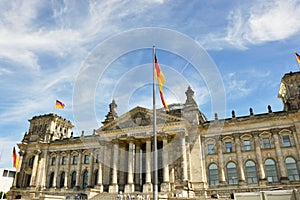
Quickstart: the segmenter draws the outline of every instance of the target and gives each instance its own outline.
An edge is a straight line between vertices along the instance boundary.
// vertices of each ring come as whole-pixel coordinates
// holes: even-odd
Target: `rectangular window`
[[[76,155],[72,157],[74,158],[73,159],[72,164],[77,164],[78,160],[78,156]]]
[[[3,177],[7,177],[8,171],[9,170],[4,170],[3,173]]]
[[[226,152],[228,153],[232,152],[232,143],[230,142],[225,142]]]
[[[208,144],[208,154],[214,154],[215,152],[214,148],[214,144]]]
[[[9,173],[8,177],[15,177],[15,173],[17,173],[13,171],[9,171]]]
[[[56,159],[57,158],[53,157],[51,159],[51,164],[52,166],[56,164]]]
[[[84,155],[84,164],[88,164],[89,162],[89,155]]]
[[[283,146],[286,147],[290,147],[291,146],[290,137],[288,136],[282,136],[283,142]]]
[[[61,163],[62,165],[66,165],[66,163],[67,159],[65,155],[64,157],[63,155]]]
[[[250,151],[251,149],[251,144],[250,140],[244,140],[244,150],[246,151]]]
[[[263,138],[263,148],[267,149],[271,148],[270,142],[269,138]]]

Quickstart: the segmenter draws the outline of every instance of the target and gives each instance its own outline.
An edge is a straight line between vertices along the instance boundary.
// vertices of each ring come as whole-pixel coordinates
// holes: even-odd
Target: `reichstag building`
[[[179,104],[169,105],[170,111],[157,110],[157,143],[158,167],[153,166],[153,110],[140,107],[136,107],[121,116],[117,116],[117,103],[113,100],[109,106],[109,111],[101,127],[97,128],[91,133],[82,132],[80,136],[73,136],[71,122],[55,114],[48,114],[36,116],[29,120],[30,124],[29,129],[24,135],[23,140],[18,144],[20,159],[14,182],[9,194],[9,199],[62,199],[80,193],[86,194],[89,199],[104,199],[122,194],[128,194],[132,196],[147,195],[152,196],[153,190],[154,170],[158,169],[158,190],[160,199],[185,198],[205,199],[217,195],[221,198],[230,198],[233,193],[278,189],[296,189],[300,187],[300,160],[300,72],[291,72],[284,75],[281,81],[278,96],[283,101],[283,110],[274,112],[269,105],[266,109],[266,113],[256,114],[250,108],[248,116],[236,116],[233,110],[231,118],[221,119],[216,115],[214,120],[208,120],[200,110],[194,99],[194,91],[189,87],[186,91],[186,101]]]

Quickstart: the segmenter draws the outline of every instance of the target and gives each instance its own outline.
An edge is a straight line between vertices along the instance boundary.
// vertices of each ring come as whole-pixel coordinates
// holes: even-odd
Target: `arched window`
[[[54,179],[54,173],[53,171],[50,175],[49,180],[49,188],[53,187]]]
[[[99,169],[95,170],[94,175],[94,185],[97,185],[98,183],[98,170]]]
[[[87,188],[88,184],[88,171],[85,171],[83,174],[83,180],[82,178],[83,182],[82,188],[83,186],[83,188]]]
[[[71,183],[70,187],[73,188],[75,187],[76,183],[76,176],[77,174],[75,170],[71,175]]]
[[[228,184],[238,184],[238,178],[236,164],[233,162],[229,162],[227,165],[227,180]]]
[[[63,188],[64,187],[65,177],[65,172],[62,172],[60,176],[60,188]]]
[[[209,170],[209,185],[218,185],[219,183],[219,177],[218,168],[216,164],[210,164],[208,168]]]
[[[299,173],[297,166],[296,161],[295,159],[291,157],[287,157],[285,161],[288,174],[288,177],[290,181],[298,181],[300,180]]]
[[[272,159],[267,159],[265,162],[265,169],[267,177],[268,182],[270,183],[274,182],[278,182],[278,178],[276,165],[274,160]]]
[[[257,173],[256,166],[254,162],[250,160],[245,163],[246,174],[247,182],[250,183],[256,183],[258,182]]]

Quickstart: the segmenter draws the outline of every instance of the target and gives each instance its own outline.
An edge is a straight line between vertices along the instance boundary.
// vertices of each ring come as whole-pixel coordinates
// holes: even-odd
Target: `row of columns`
[[[127,171],[127,182],[124,192],[127,193],[131,193],[135,191],[135,187],[140,185],[140,172],[141,168],[140,163],[140,143],[135,143],[134,138],[129,138],[128,142]],[[143,192],[148,193],[153,191],[152,179],[151,174],[151,164],[152,166],[151,157],[151,151],[152,143],[151,138],[147,138],[145,144],[146,144],[145,161],[145,182],[143,186]],[[161,186],[161,191],[170,191],[170,178],[168,149],[167,147],[168,143],[168,139],[167,135],[162,135],[163,149],[162,158],[163,156],[163,182]],[[118,165],[119,157],[118,159],[119,151],[119,145],[117,140],[113,140],[113,153],[112,151],[113,158],[111,183],[109,187],[109,193],[118,193],[118,186],[117,182],[118,178]],[[181,138],[180,136],[180,143],[182,159],[181,163],[182,171],[182,180],[188,181],[188,167],[186,151],[186,145],[185,136],[183,133]],[[134,144],[136,152],[135,161],[135,170],[134,167],[133,158],[134,150]],[[135,179],[134,176],[134,171],[135,173]]]
[[[124,192],[129,193],[134,192],[140,185],[141,158],[140,157],[141,144],[133,138],[128,138],[127,172],[127,182],[124,189]],[[49,153],[46,150],[42,152],[38,150],[35,154],[32,170],[31,172],[30,187],[37,187],[46,188],[48,182],[47,175],[49,175],[47,170],[50,159]],[[112,171],[110,179],[109,192],[112,193],[117,193],[119,190],[118,186],[119,156],[119,140],[116,139],[111,141],[112,147],[112,166],[111,164]],[[168,144],[168,135],[166,134],[162,135],[163,146],[162,153],[163,178],[162,190],[170,191],[169,152],[170,148],[167,148]],[[152,169],[151,152],[152,142],[151,138],[146,138],[145,145],[146,143],[145,162],[145,182],[143,186],[143,192],[153,192],[151,173]],[[188,165],[186,151],[186,145],[185,136],[183,133],[179,139],[181,155],[182,155],[181,164],[182,169],[181,180],[188,181]],[[71,183],[71,161],[72,155],[70,150],[67,154],[67,161],[64,167],[65,176],[64,179],[64,188],[68,189]],[[53,187],[56,188],[59,181],[58,180],[61,169],[61,154],[56,151],[56,159],[53,182]],[[95,167],[94,159],[94,150],[90,150],[89,158],[88,177],[88,186],[92,186],[93,171]],[[79,188],[80,184],[82,167],[82,150],[79,150],[78,161],[76,169],[76,181],[75,186]],[[96,187],[103,193],[103,181],[104,169],[103,162],[98,162],[98,178]],[[19,167],[16,174],[17,177],[14,181],[13,185],[15,188],[18,184],[18,180],[20,177],[21,165],[23,170],[27,167],[22,165],[23,157],[22,153],[20,157]],[[105,148],[107,141],[100,141],[99,153],[100,159],[104,158],[104,152],[108,153]],[[36,178],[39,174],[43,178]],[[174,169],[172,169],[173,175],[174,177]],[[43,157],[43,163],[40,162]],[[134,150],[136,151],[134,157]],[[22,178],[24,182],[25,177]]]
[[[281,179],[281,181],[288,180],[287,170],[286,167],[283,154],[281,148],[279,137],[279,134],[277,129],[273,129],[275,130],[271,130],[273,137],[275,146],[275,150],[277,158],[278,165]],[[264,164],[262,155],[261,150],[260,140],[261,140],[258,134],[254,134],[255,150],[255,154],[257,161],[257,165],[259,180],[262,181],[266,180],[266,176],[264,168]],[[239,135],[235,135],[234,140],[235,138],[236,154],[237,166],[239,178],[239,182],[242,184],[246,181],[241,148],[241,141],[239,137]],[[227,183],[226,182],[223,151],[223,144],[222,140],[218,140],[218,164],[220,168],[219,178],[221,184]],[[300,152],[300,147],[296,131],[293,131],[293,137],[297,151],[298,152]],[[299,160],[300,159],[300,155],[298,154],[297,153],[298,158],[296,159]]]

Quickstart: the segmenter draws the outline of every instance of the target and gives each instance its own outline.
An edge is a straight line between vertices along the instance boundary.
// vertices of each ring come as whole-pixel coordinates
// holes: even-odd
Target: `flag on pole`
[[[13,156],[13,167],[17,168],[18,166],[19,161],[18,156],[16,152],[15,147],[13,147],[12,158]]]
[[[64,109],[65,105],[61,102],[58,100],[56,100],[56,103],[55,108]]]
[[[299,54],[295,52],[296,59],[298,64],[300,64],[300,55]]]
[[[164,107],[168,112],[169,110],[168,105],[166,103],[164,99],[163,92],[163,88],[162,88],[165,82],[165,79],[163,74],[158,63],[156,56],[156,54],[154,54],[155,68],[155,78],[158,80],[159,90],[160,95],[162,103]]]

